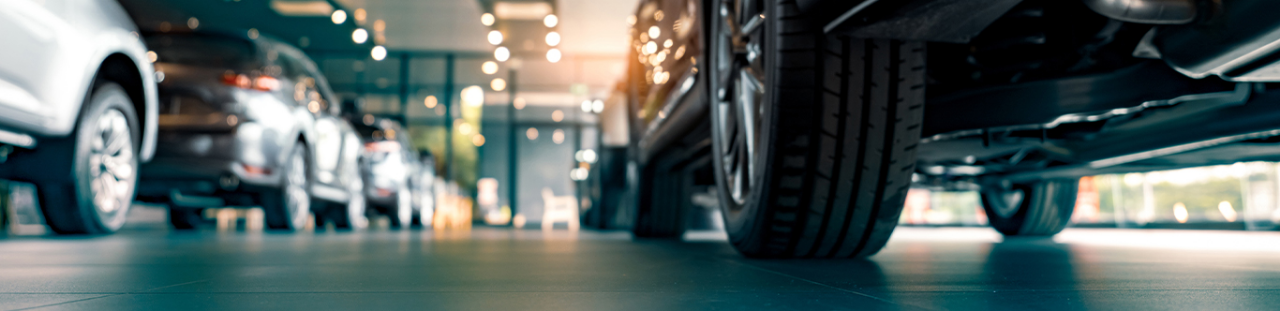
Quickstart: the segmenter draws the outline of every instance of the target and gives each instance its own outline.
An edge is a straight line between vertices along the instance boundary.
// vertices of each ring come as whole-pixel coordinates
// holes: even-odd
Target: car
[[[157,72],[165,77],[160,84],[159,145],[155,159],[141,168],[140,199],[170,206],[170,222],[176,229],[193,229],[203,221],[202,209],[226,206],[261,206],[268,229],[292,231],[306,227],[313,214],[317,225],[332,219],[339,228],[360,226],[364,209],[358,163],[362,146],[358,134],[340,115],[340,105],[317,66],[299,49],[263,34],[250,33],[192,32],[147,33],[146,42],[155,54]]]
[[[420,212],[424,206],[421,187],[426,183],[422,181],[421,170],[422,163],[418,151],[414,149],[408,132],[396,120],[365,115],[356,128],[364,142],[361,170],[364,181],[364,195],[370,207],[375,211],[388,217],[392,227],[399,228],[422,225]]]
[[[48,1],[6,1],[0,4],[0,72],[0,178],[30,182],[36,185],[39,204],[51,231],[62,234],[101,234],[114,232],[123,226],[135,195],[138,165],[149,161],[154,153],[158,106],[154,71],[136,27],[122,7],[114,0],[89,0],[83,1],[52,0]]]
[[[636,216],[633,233],[647,237],[676,237],[683,231],[679,201],[689,198],[684,188],[669,186],[682,179],[714,180],[730,242],[742,254],[754,257],[866,257],[882,249],[897,223],[909,187],[979,190],[991,225],[1006,237],[1054,235],[1065,228],[1075,205],[1078,178],[1095,174],[1136,172],[1280,158],[1280,111],[1269,106],[1278,99],[1272,83],[1280,80],[1276,47],[1280,40],[1280,1],[1111,0],[855,1],[803,0],[644,0],[630,18],[632,47],[627,74]]]

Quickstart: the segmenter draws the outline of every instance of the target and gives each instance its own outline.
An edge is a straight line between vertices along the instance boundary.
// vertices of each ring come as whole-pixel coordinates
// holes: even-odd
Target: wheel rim
[[[761,130],[766,98],[766,83],[764,58],[762,54],[766,29],[762,1],[724,1],[718,9],[721,30],[716,33],[714,52],[717,58],[712,78],[718,82],[716,93],[717,97],[715,127],[719,144],[715,148],[721,164],[719,169],[723,182],[721,187],[738,206],[744,205],[756,187],[757,163],[760,153]]]
[[[992,195],[994,200],[996,201],[992,209],[999,218],[1010,218],[1015,215],[1022,205],[1026,195],[1025,190],[1014,188],[1012,189],[1004,189],[993,191]]]
[[[347,218],[351,227],[354,228],[365,228],[368,224],[368,220],[365,215],[366,205],[365,199],[363,193],[363,186],[361,181],[358,179],[352,183],[351,190],[352,196],[347,205]]]
[[[406,189],[400,189],[397,193],[397,215],[399,222],[402,226],[408,226],[412,221],[412,202],[411,193]]]
[[[95,133],[90,142],[89,161],[89,170],[94,207],[101,215],[110,215],[127,209],[132,200],[137,168],[132,139],[132,132],[125,114],[118,110],[112,109],[99,116]]]
[[[287,202],[285,206],[290,216],[292,227],[296,229],[304,226],[307,221],[307,211],[309,208],[309,196],[306,190],[307,177],[306,170],[306,161],[303,156],[304,150],[297,150],[293,156],[289,164],[290,168],[286,177],[286,185],[285,189]]]

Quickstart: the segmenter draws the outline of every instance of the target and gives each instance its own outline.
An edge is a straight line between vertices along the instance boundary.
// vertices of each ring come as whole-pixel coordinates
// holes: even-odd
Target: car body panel
[[[43,137],[66,137],[73,131],[79,116],[81,107],[98,71],[106,59],[113,55],[124,55],[135,65],[142,80],[142,99],[145,108],[138,111],[142,128],[140,160],[146,162],[154,154],[157,100],[154,74],[144,46],[138,37],[136,28],[119,4],[110,0],[75,1],[67,0],[39,1],[7,1],[0,6],[0,30],[0,42],[5,42],[9,48],[0,49],[0,96],[0,122],[0,126]]]

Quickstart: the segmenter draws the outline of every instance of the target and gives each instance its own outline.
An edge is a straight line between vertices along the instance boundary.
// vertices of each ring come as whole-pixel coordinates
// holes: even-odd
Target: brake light
[[[268,76],[259,76],[254,82],[254,88],[260,90],[267,91],[271,91],[278,90],[280,86],[280,82],[276,78]]]
[[[243,74],[237,74],[232,72],[228,72],[223,75],[221,80],[223,84],[244,89],[252,89],[264,91],[271,91],[278,90],[280,86],[280,81],[273,77],[263,75],[253,79]]]
[[[399,143],[394,141],[381,141],[379,142],[371,142],[365,144],[365,148],[367,152],[398,152],[400,148]]]
[[[247,174],[254,175],[267,175],[271,173],[271,170],[263,167],[253,166],[246,164],[241,165]]]
[[[245,75],[228,72],[222,76],[222,80],[223,84],[237,87],[246,89],[250,88],[251,84],[251,80]]]

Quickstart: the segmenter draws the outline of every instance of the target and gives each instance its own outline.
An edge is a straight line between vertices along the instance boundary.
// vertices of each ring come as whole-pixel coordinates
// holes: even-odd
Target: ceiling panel
[[[380,19],[386,22],[386,45],[389,49],[397,50],[482,51],[491,51],[491,47],[485,40],[488,29],[480,23],[481,8],[478,2],[463,0],[338,0],[343,6],[351,9],[364,8],[367,12],[366,27],[371,29],[374,22]]]

